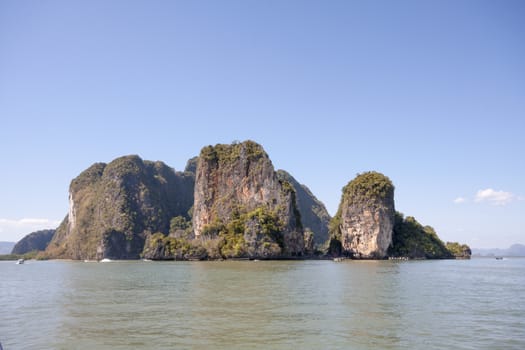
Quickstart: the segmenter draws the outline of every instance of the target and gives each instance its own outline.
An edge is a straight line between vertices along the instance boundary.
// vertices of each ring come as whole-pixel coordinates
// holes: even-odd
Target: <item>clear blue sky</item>
[[[161,160],[181,171],[187,159],[197,154],[204,145],[251,139],[263,144],[276,168],[286,169],[324,202],[332,215],[337,209],[342,187],[358,173],[372,169],[390,176],[396,187],[396,209],[434,227],[443,240],[458,240],[476,247],[502,247],[525,242],[525,2],[504,0],[368,1],[248,1],[97,1],[34,1],[0,0],[0,227],[1,241],[15,241],[34,229],[54,226],[67,214],[69,181],[94,162],[108,162],[121,155],[136,154],[147,160]]]

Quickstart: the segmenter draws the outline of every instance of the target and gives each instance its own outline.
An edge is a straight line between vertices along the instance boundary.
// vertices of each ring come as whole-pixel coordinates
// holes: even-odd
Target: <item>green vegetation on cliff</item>
[[[448,242],[445,244],[438,236],[434,229],[429,226],[423,226],[413,217],[409,216],[404,218],[403,214],[397,212],[396,214],[392,246],[389,248],[389,255],[395,257],[421,258],[432,259],[457,258],[470,258],[471,252],[467,244],[460,244],[456,242]]]
[[[200,238],[193,238],[189,235],[176,237],[172,232],[169,236],[162,233],[155,233],[147,239],[142,256],[149,259],[164,260],[201,259],[206,258],[216,259],[231,258],[260,258],[279,257],[282,253],[283,245],[282,224],[277,213],[273,212],[266,207],[260,207],[252,211],[241,214],[242,209],[234,211],[232,218],[225,223],[219,220],[205,226]],[[181,217],[172,218],[172,231],[176,232],[187,227],[188,223]]]
[[[343,187],[341,200],[336,215],[330,220],[329,227],[330,243],[328,249],[329,253],[337,255],[342,253],[342,239],[341,227],[343,223],[342,214],[343,216],[343,207],[355,206],[358,207],[370,207],[385,206],[385,201],[390,202],[393,197],[395,187],[388,177],[380,173],[374,171],[370,171],[359,174],[345,186]],[[394,203],[386,203],[393,207]]]
[[[217,221],[204,227],[203,232],[204,239],[216,239],[218,252],[222,258],[263,257],[279,256],[284,248],[283,235],[282,233],[284,224],[280,221],[278,213],[269,209],[268,207],[262,206],[247,213],[237,210],[233,212],[233,216],[229,221],[225,223]]]
[[[82,172],[81,174],[71,181],[70,188],[70,192],[74,192],[86,187],[94,184],[101,178],[105,168],[108,165],[104,163],[96,163],[91,166]]]
[[[447,249],[444,243],[441,241],[433,228],[429,226],[423,226],[413,217],[409,216],[404,218],[403,214],[396,212],[394,230],[392,244],[388,252],[389,256],[396,257],[421,258],[434,259],[451,258],[452,254]]]
[[[186,217],[179,215],[180,216],[173,217],[170,221],[170,231],[169,229],[170,235],[179,231],[183,231],[187,234],[189,229],[190,233],[192,228],[191,222]]]
[[[348,201],[348,204],[359,203],[366,203],[375,202],[379,199],[384,199],[393,196],[394,186],[388,177],[380,173],[373,171],[361,173],[343,188],[343,201]]]
[[[310,190],[306,186],[301,184],[292,176],[284,170],[278,170],[277,175],[280,181],[284,181],[290,185],[294,191],[298,210],[300,214],[301,220],[305,230],[312,233],[313,243],[319,247],[324,244],[325,244],[329,237],[329,233],[328,226],[331,218],[323,203],[316,198]]]
[[[342,221],[341,214],[341,208],[339,207],[337,212],[335,216],[330,220],[329,227],[330,240],[334,240],[341,241],[341,228],[340,230],[341,224],[341,219]]]
[[[199,240],[184,238],[177,238],[172,236],[168,236],[162,233],[158,232],[147,237],[143,252],[142,252],[141,256],[148,259],[163,260],[186,260],[195,259],[199,260],[207,257],[206,249],[204,248]]]
[[[207,161],[211,161],[218,162],[224,165],[233,163],[241,158],[246,158],[251,161],[255,161],[262,157],[267,157],[266,153],[262,147],[254,141],[249,140],[241,143],[237,142],[230,144],[218,144],[214,146],[209,145],[202,149],[199,157]]]
[[[335,216],[330,220],[329,227],[329,237],[330,237],[328,245],[326,249],[329,254],[336,256],[341,255],[343,250],[342,244],[341,225],[342,218],[341,217],[341,206],[339,206],[338,210]]]
[[[447,249],[454,257],[459,258],[465,258],[469,259],[472,254],[472,252],[469,246],[465,244],[461,244],[457,242],[446,242],[446,247]]]

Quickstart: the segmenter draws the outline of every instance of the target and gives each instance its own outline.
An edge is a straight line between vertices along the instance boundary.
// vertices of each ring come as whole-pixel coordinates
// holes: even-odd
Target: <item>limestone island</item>
[[[198,157],[189,160],[184,171],[176,171],[160,161],[146,161],[135,155],[120,157],[107,164],[95,163],[71,181],[69,189],[69,212],[38,255],[42,259],[50,258],[84,260],[121,259],[182,260],[245,259],[314,259],[331,258],[374,259],[423,259],[470,258],[469,246],[442,242],[431,227],[421,225],[412,217],[406,217],[395,211],[393,185],[389,178],[377,172],[367,172],[359,175],[345,186],[337,214],[331,218],[322,202],[318,200],[306,186],[299,183],[287,171],[275,170],[269,157],[260,145],[252,141],[203,147]]]

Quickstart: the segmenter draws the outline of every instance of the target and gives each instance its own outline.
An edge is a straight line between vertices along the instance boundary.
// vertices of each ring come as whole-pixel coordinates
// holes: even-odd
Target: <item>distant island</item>
[[[490,256],[521,257],[525,257],[525,245],[521,244],[512,244],[509,248],[503,249],[496,248],[482,249],[472,248],[472,256]]]
[[[15,242],[11,242],[1,241],[0,244],[0,254],[10,254],[13,248],[16,243]]]
[[[467,245],[453,242],[442,242],[432,227],[422,225],[414,218],[395,211],[394,186],[387,176],[373,171],[360,174],[344,187],[337,215],[331,218],[325,207],[306,186],[298,183],[292,175],[283,170],[276,171],[262,146],[252,141],[203,147],[198,157],[189,160],[184,171],[176,171],[159,161],[146,161],[135,155],[120,157],[107,164],[95,163],[72,180],[69,189],[69,212],[56,230],[33,234],[17,246],[40,250],[38,258],[97,259],[205,260],[220,259],[293,259],[346,257],[356,259],[376,259],[399,258],[424,259],[469,258],[472,253]]]

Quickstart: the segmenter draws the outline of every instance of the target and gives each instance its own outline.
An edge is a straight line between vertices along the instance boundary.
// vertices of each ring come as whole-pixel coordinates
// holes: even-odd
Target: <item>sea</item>
[[[27,261],[21,266],[12,261],[0,262],[0,342],[4,350],[39,349],[335,349],[525,349],[525,258],[474,258],[469,260],[377,261],[225,261],[177,262],[115,261],[106,263],[63,261]]]

